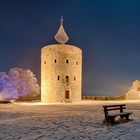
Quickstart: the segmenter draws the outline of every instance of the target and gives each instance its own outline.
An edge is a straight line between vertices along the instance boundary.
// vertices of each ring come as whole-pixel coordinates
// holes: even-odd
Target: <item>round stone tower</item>
[[[64,30],[63,25],[63,20],[61,20],[61,24],[59,29],[56,35],[55,34],[55,38],[59,44],[49,45],[42,48],[41,53],[41,101],[50,103],[61,102],[76,102],[81,100],[82,80],[82,50],[76,46],[68,45],[64,44],[68,41],[68,37]]]

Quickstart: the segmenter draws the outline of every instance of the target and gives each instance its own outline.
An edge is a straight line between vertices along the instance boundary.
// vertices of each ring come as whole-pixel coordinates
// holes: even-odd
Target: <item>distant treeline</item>
[[[82,99],[85,100],[125,100],[125,98],[126,100],[125,95],[120,95],[122,96],[82,96]]]

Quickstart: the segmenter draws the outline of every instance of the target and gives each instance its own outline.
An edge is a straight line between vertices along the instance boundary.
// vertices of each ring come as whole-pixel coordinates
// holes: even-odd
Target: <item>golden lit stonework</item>
[[[59,29],[55,36],[56,41],[61,44],[65,44],[69,39],[69,38],[66,33],[63,26],[63,17],[61,17],[61,24]]]
[[[55,44],[44,46],[41,51],[41,101],[43,102],[52,103],[61,102],[68,103],[73,102],[77,102],[81,101],[82,81],[82,50],[76,46],[64,44],[68,41],[68,37],[65,32],[63,26],[63,19],[61,19],[61,25],[55,37],[56,39],[60,44]]]

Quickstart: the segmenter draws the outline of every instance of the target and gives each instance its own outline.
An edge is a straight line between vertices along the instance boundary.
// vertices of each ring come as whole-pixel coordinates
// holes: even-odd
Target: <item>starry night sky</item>
[[[54,37],[60,25],[60,17],[64,16],[64,27],[70,39],[68,43],[79,47],[83,50],[83,95],[119,95],[124,92],[127,91],[133,80],[140,79],[140,0],[0,0],[0,71],[7,71],[13,67],[19,67],[32,70],[37,76],[40,82],[40,50],[43,46],[56,43]]]

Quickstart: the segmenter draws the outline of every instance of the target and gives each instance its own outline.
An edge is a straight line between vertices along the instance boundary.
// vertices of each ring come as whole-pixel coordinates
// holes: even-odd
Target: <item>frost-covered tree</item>
[[[7,99],[16,99],[16,98],[28,96],[33,97],[37,96],[39,93],[39,86],[37,82],[37,80],[34,74],[29,70],[27,70],[19,68],[12,68],[8,71],[10,72],[7,74],[5,72],[1,72],[0,75],[0,98]]]
[[[18,96],[16,90],[13,90],[13,87],[12,87],[9,75],[8,75],[4,72],[0,72],[0,99],[7,99],[16,98]]]
[[[4,72],[0,72],[0,92],[6,87],[8,79],[8,75]]]

